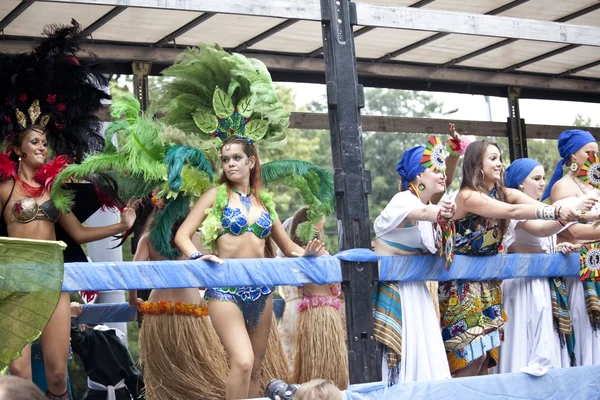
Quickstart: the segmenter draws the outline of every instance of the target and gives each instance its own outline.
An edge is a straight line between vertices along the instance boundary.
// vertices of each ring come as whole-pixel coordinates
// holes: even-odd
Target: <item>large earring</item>
[[[423,191],[427,188],[426,187],[423,183],[419,183],[417,186],[417,187],[419,191]]]
[[[573,172],[577,172],[578,168],[578,167],[577,163],[573,162],[570,165],[569,169]]]

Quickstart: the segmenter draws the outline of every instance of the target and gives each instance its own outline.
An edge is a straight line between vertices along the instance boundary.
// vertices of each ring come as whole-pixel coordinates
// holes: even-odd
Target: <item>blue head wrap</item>
[[[424,171],[426,168],[421,165],[421,160],[425,151],[425,146],[420,145],[407,150],[405,152],[402,158],[399,162],[396,169],[401,178],[402,190],[407,190],[411,182],[415,180],[417,175]]]
[[[537,166],[541,165],[538,161],[528,158],[521,158],[516,160],[506,169],[505,174],[505,183],[508,188],[517,189],[518,187],[525,179]]]
[[[562,159],[558,162],[553,175],[542,197],[543,200],[549,197],[553,186],[562,176],[562,167],[566,164],[569,157],[586,145],[590,143],[596,142],[596,139],[592,136],[590,132],[581,130],[568,130],[560,133],[558,140],[558,147],[559,153]]]

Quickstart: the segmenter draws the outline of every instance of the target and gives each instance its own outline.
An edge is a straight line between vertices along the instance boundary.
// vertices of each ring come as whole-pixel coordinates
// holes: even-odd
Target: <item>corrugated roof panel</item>
[[[231,48],[235,47],[284,21],[284,19],[238,15],[217,14],[175,40],[178,44],[195,45],[200,42],[217,43],[223,47],[227,48]]]
[[[121,41],[155,43],[170,33],[176,30],[202,14],[201,12],[194,12],[137,8],[136,8],[128,8],[122,12],[92,34],[93,38],[97,39]]]
[[[434,34],[431,32],[416,31],[393,29],[378,28],[355,38],[355,43],[356,53],[358,58],[379,58],[387,54],[416,42]]]
[[[365,3],[376,4],[403,7],[409,6],[416,3],[418,1],[416,0],[354,0],[354,2],[359,3]]]
[[[498,15],[509,17],[544,20],[555,20],[568,15],[592,5],[598,1],[591,0],[574,0],[564,1],[542,0],[530,0],[519,6],[518,6]]]
[[[291,26],[260,42],[250,48],[271,51],[276,51],[298,53],[308,53],[322,46],[322,41],[321,26],[320,22],[308,21],[299,21]]]
[[[564,44],[531,41],[527,40],[520,40],[506,45],[473,58],[466,60],[459,65],[464,66],[470,66],[494,69],[502,69],[526,60],[543,54],[565,46]]]
[[[575,76],[600,79],[600,66],[595,67],[583,70],[573,75],[574,76]]]
[[[523,67],[520,70],[532,72],[558,74],[566,71],[595,61],[600,59],[600,50],[596,48],[588,46],[582,46],[557,55]]]
[[[442,64],[469,53],[503,40],[498,38],[470,36],[470,35],[451,34],[403,54],[399,55],[395,60],[416,62],[434,64]]]
[[[591,12],[567,22],[567,23],[572,24],[580,25],[595,26],[600,26],[600,9],[595,11]]]
[[[40,36],[44,26],[50,24],[70,24],[72,18],[76,19],[83,27],[88,26],[113,8],[109,6],[86,5],[80,4],[54,3],[46,2],[35,2],[29,7],[9,25],[5,30],[5,34],[9,35],[28,36]]]
[[[14,8],[18,6],[21,1],[19,0],[4,0],[0,2],[0,19],[2,19],[8,15]]]
[[[422,7],[443,11],[464,12],[480,14],[483,14],[502,6],[511,2],[513,0],[479,0],[475,1],[469,0],[437,0]]]

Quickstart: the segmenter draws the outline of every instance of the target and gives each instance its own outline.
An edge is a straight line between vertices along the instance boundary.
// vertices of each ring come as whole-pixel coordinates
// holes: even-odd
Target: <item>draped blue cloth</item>
[[[587,144],[596,142],[596,140],[589,131],[578,130],[568,130],[561,133],[558,139],[558,148],[561,159],[557,164],[551,179],[543,194],[542,199],[544,200],[550,196],[552,187],[563,175],[562,169],[568,162],[568,158]]]
[[[518,187],[537,166],[541,165],[538,161],[528,158],[521,158],[516,160],[506,169],[505,176],[505,183],[508,188],[517,189]]]
[[[525,277],[579,276],[579,254],[571,254],[567,256],[560,253],[552,254],[516,254],[476,257],[456,255],[449,271],[445,270],[445,261],[438,256],[378,256],[368,249],[354,249],[340,252],[340,259],[331,256],[270,259],[228,259],[221,266],[211,262],[195,260],[142,262],[66,263],[63,289],[66,293],[82,290],[116,290],[180,288],[195,287],[225,287],[293,285],[298,286],[313,282],[319,284],[342,282],[341,259],[362,262],[380,261],[380,281],[412,281],[435,280],[444,281],[462,279],[473,281],[492,279],[503,279]]]
[[[425,150],[425,146],[420,145],[407,150],[405,152],[401,160],[398,162],[396,170],[401,178],[402,190],[408,190],[410,183],[416,179],[417,175],[424,171],[426,169],[421,164],[421,160]]]

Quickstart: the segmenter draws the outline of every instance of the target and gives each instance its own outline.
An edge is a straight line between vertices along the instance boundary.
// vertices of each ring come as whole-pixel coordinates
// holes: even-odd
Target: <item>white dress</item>
[[[499,373],[523,372],[538,376],[543,375],[551,368],[559,368],[571,366],[566,345],[561,348],[558,332],[554,328],[549,278],[521,278],[504,280],[502,284],[503,303],[508,319],[504,326],[504,342],[500,350]],[[555,247],[556,240],[555,236],[547,238],[535,237],[524,230],[516,227],[519,221],[513,220],[508,229],[503,243],[506,249],[516,242],[538,247],[550,254]]]
[[[451,377],[439,323],[430,294],[425,282],[412,282],[402,283],[398,283],[402,307],[402,354],[400,368],[399,382],[410,382],[446,379]],[[434,242],[432,223],[424,221],[419,221],[416,227],[396,228],[416,206],[422,205],[421,201],[408,191],[404,191],[395,195],[375,221],[374,226],[376,237],[383,240],[391,246],[407,249],[417,249],[433,253],[437,252]],[[388,375],[388,367],[384,357],[382,368],[384,381]]]
[[[594,332],[591,326],[587,310],[582,282],[576,277],[565,277],[565,281],[575,338],[575,354],[577,366],[600,365],[600,332]],[[563,199],[555,204],[569,204],[569,202],[579,200],[575,197]],[[594,190],[587,195],[594,197],[600,198],[600,192]],[[600,206],[596,205],[591,211],[600,211]]]

